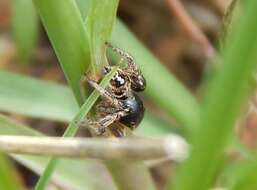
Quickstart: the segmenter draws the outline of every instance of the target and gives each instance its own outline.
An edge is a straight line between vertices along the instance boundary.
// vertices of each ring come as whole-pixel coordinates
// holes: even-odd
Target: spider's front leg
[[[80,92],[83,99],[84,100],[86,99],[85,90],[85,86],[88,84],[100,92],[101,96],[108,100],[112,99],[112,95],[106,90],[100,86],[97,82],[89,77],[87,77],[89,76],[85,74],[83,75],[82,76],[80,80]]]
[[[110,104],[118,109],[122,109],[122,105],[120,104],[119,100],[118,100],[110,94],[107,90],[103,88],[96,82],[88,78],[87,77],[87,82],[100,93],[101,97],[102,97],[110,103]]]
[[[134,67],[136,66],[135,63],[134,58],[128,53],[121,49],[117,47],[115,47],[111,44],[109,42],[105,42],[106,46],[110,48],[113,52],[115,52],[125,59],[127,60],[128,64],[129,65]]]

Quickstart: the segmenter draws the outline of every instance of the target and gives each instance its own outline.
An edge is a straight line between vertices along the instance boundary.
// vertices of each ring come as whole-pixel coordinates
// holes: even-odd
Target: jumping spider
[[[131,55],[116,47],[114,47],[110,44],[106,43],[107,47],[127,61],[127,65],[123,68],[119,68],[115,74],[110,81],[107,87],[104,89],[95,81],[91,79],[87,76],[85,76],[84,81],[87,81],[91,86],[99,91],[101,95],[100,101],[96,104],[95,109],[94,118],[90,117],[87,117],[83,125],[89,129],[94,136],[103,135],[108,127],[112,134],[117,137],[122,137],[126,135],[124,128],[127,127],[133,130],[137,127],[143,118],[144,114],[144,108],[143,103],[139,96],[135,93],[143,91],[146,86],[146,82],[140,70],[135,63]],[[108,65],[103,68],[102,74],[103,76],[109,73],[113,66]]]

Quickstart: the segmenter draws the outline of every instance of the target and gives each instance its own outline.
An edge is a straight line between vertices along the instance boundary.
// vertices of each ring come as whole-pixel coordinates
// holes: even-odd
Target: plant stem
[[[79,104],[82,105],[83,101],[80,91],[80,80],[82,75],[84,74],[90,63],[89,47],[85,29],[79,10],[74,0],[33,0],[33,1],[43,23],[56,54],[68,82],[71,87],[76,98]]]
[[[230,136],[233,132],[233,127],[242,107],[246,102],[247,97],[249,94],[249,88],[251,83],[252,75],[256,67],[257,35],[257,27],[256,23],[257,11],[257,0],[249,0],[238,26],[235,27],[235,31],[226,45],[223,53],[224,65],[212,80],[207,92],[205,100],[204,109],[201,115],[201,120],[200,124],[193,136],[192,154],[182,167],[178,174],[175,184],[175,188],[170,185],[170,189],[181,190],[189,190],[194,189],[201,190],[208,189],[213,178],[218,162],[222,155],[227,142]]]
[[[161,139],[139,138],[116,139],[94,138],[72,138],[50,137],[37,137],[15,136],[0,136],[0,150],[10,153],[56,156],[79,158],[85,158],[111,160],[115,159],[130,160],[149,160],[165,158],[179,162],[185,160],[188,150],[188,146],[184,139],[175,135],[171,135]]]

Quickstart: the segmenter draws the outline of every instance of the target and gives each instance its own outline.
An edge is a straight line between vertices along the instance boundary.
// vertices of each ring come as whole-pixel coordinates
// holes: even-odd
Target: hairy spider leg
[[[128,53],[121,49],[117,47],[115,47],[111,44],[109,42],[105,42],[105,43],[107,46],[108,47],[111,49],[112,49],[113,52],[115,52],[121,56],[125,59],[126,59],[129,65],[134,67],[136,66],[134,60],[134,58]]]
[[[92,80],[87,77],[86,77],[89,84],[98,91],[103,98],[104,98],[113,105],[118,108],[122,108],[118,100],[114,97],[106,90],[103,88],[96,82]]]
[[[106,128],[121,117],[125,115],[126,114],[125,111],[118,111],[118,112],[111,114],[105,116],[105,117],[97,119],[98,120],[93,121],[89,119],[87,119],[84,121],[80,123],[80,125],[89,129],[89,131],[95,135],[101,135],[105,132]]]

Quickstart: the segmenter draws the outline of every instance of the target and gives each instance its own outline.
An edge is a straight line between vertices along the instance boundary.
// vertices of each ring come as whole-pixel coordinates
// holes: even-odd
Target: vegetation
[[[237,122],[243,113],[254,87],[253,77],[256,65],[257,52],[257,1],[249,0],[240,5],[241,10],[239,20],[231,25],[225,16],[226,35],[222,36],[222,49],[218,52],[213,52],[213,56],[207,56],[209,60],[203,67],[208,69],[199,87],[200,96],[196,97],[148,50],[136,38],[121,21],[116,18],[119,1],[115,0],[88,1],[80,0],[12,0],[13,18],[12,22],[18,62],[26,62],[21,67],[29,67],[35,53],[35,48],[39,38],[39,17],[46,32],[68,84],[67,86],[6,71],[0,71],[0,110],[4,112],[0,116],[0,148],[2,135],[45,136],[41,133],[25,125],[11,121],[12,115],[8,116],[4,113],[13,113],[32,118],[63,122],[68,124],[62,136],[75,139],[81,123],[100,96],[99,92],[95,90],[91,93],[85,88],[86,100],[81,92],[81,78],[89,69],[96,76],[100,76],[100,69],[108,63],[105,42],[109,41],[113,44],[129,52],[134,56],[147,81],[147,88],[144,94],[148,101],[159,107],[153,112],[164,113],[164,117],[156,116],[147,109],[146,115],[139,129],[135,131],[136,138],[156,137],[164,139],[172,133],[184,138],[185,147],[181,146],[181,151],[187,152],[187,159],[178,159],[175,155],[164,159],[169,159],[181,162],[168,178],[167,189],[184,190],[202,190],[218,187],[226,189],[257,189],[255,169],[256,165],[256,153],[243,145],[234,131]],[[8,153],[11,158],[35,172],[40,176],[35,186],[36,190],[46,189],[51,180],[56,187],[62,189],[124,189],[128,190],[143,189],[155,190],[159,182],[151,176],[151,172],[147,162],[126,160],[104,160],[101,166],[97,160],[77,160],[58,157],[35,156],[19,154],[13,154],[10,149]],[[0,189],[27,189],[18,178],[18,174],[8,162],[5,155],[1,152],[0,159]],[[100,86],[106,87],[119,66],[116,57],[108,53],[109,60],[117,63],[116,67],[101,81]],[[232,153],[236,154],[239,159],[230,158]],[[234,9],[228,9],[230,17]],[[146,160],[150,159],[151,154],[147,153]],[[166,143],[168,149],[172,144]],[[3,61],[0,51],[0,62]],[[27,23],[21,26],[25,19]],[[180,151],[172,153],[178,155]]]

